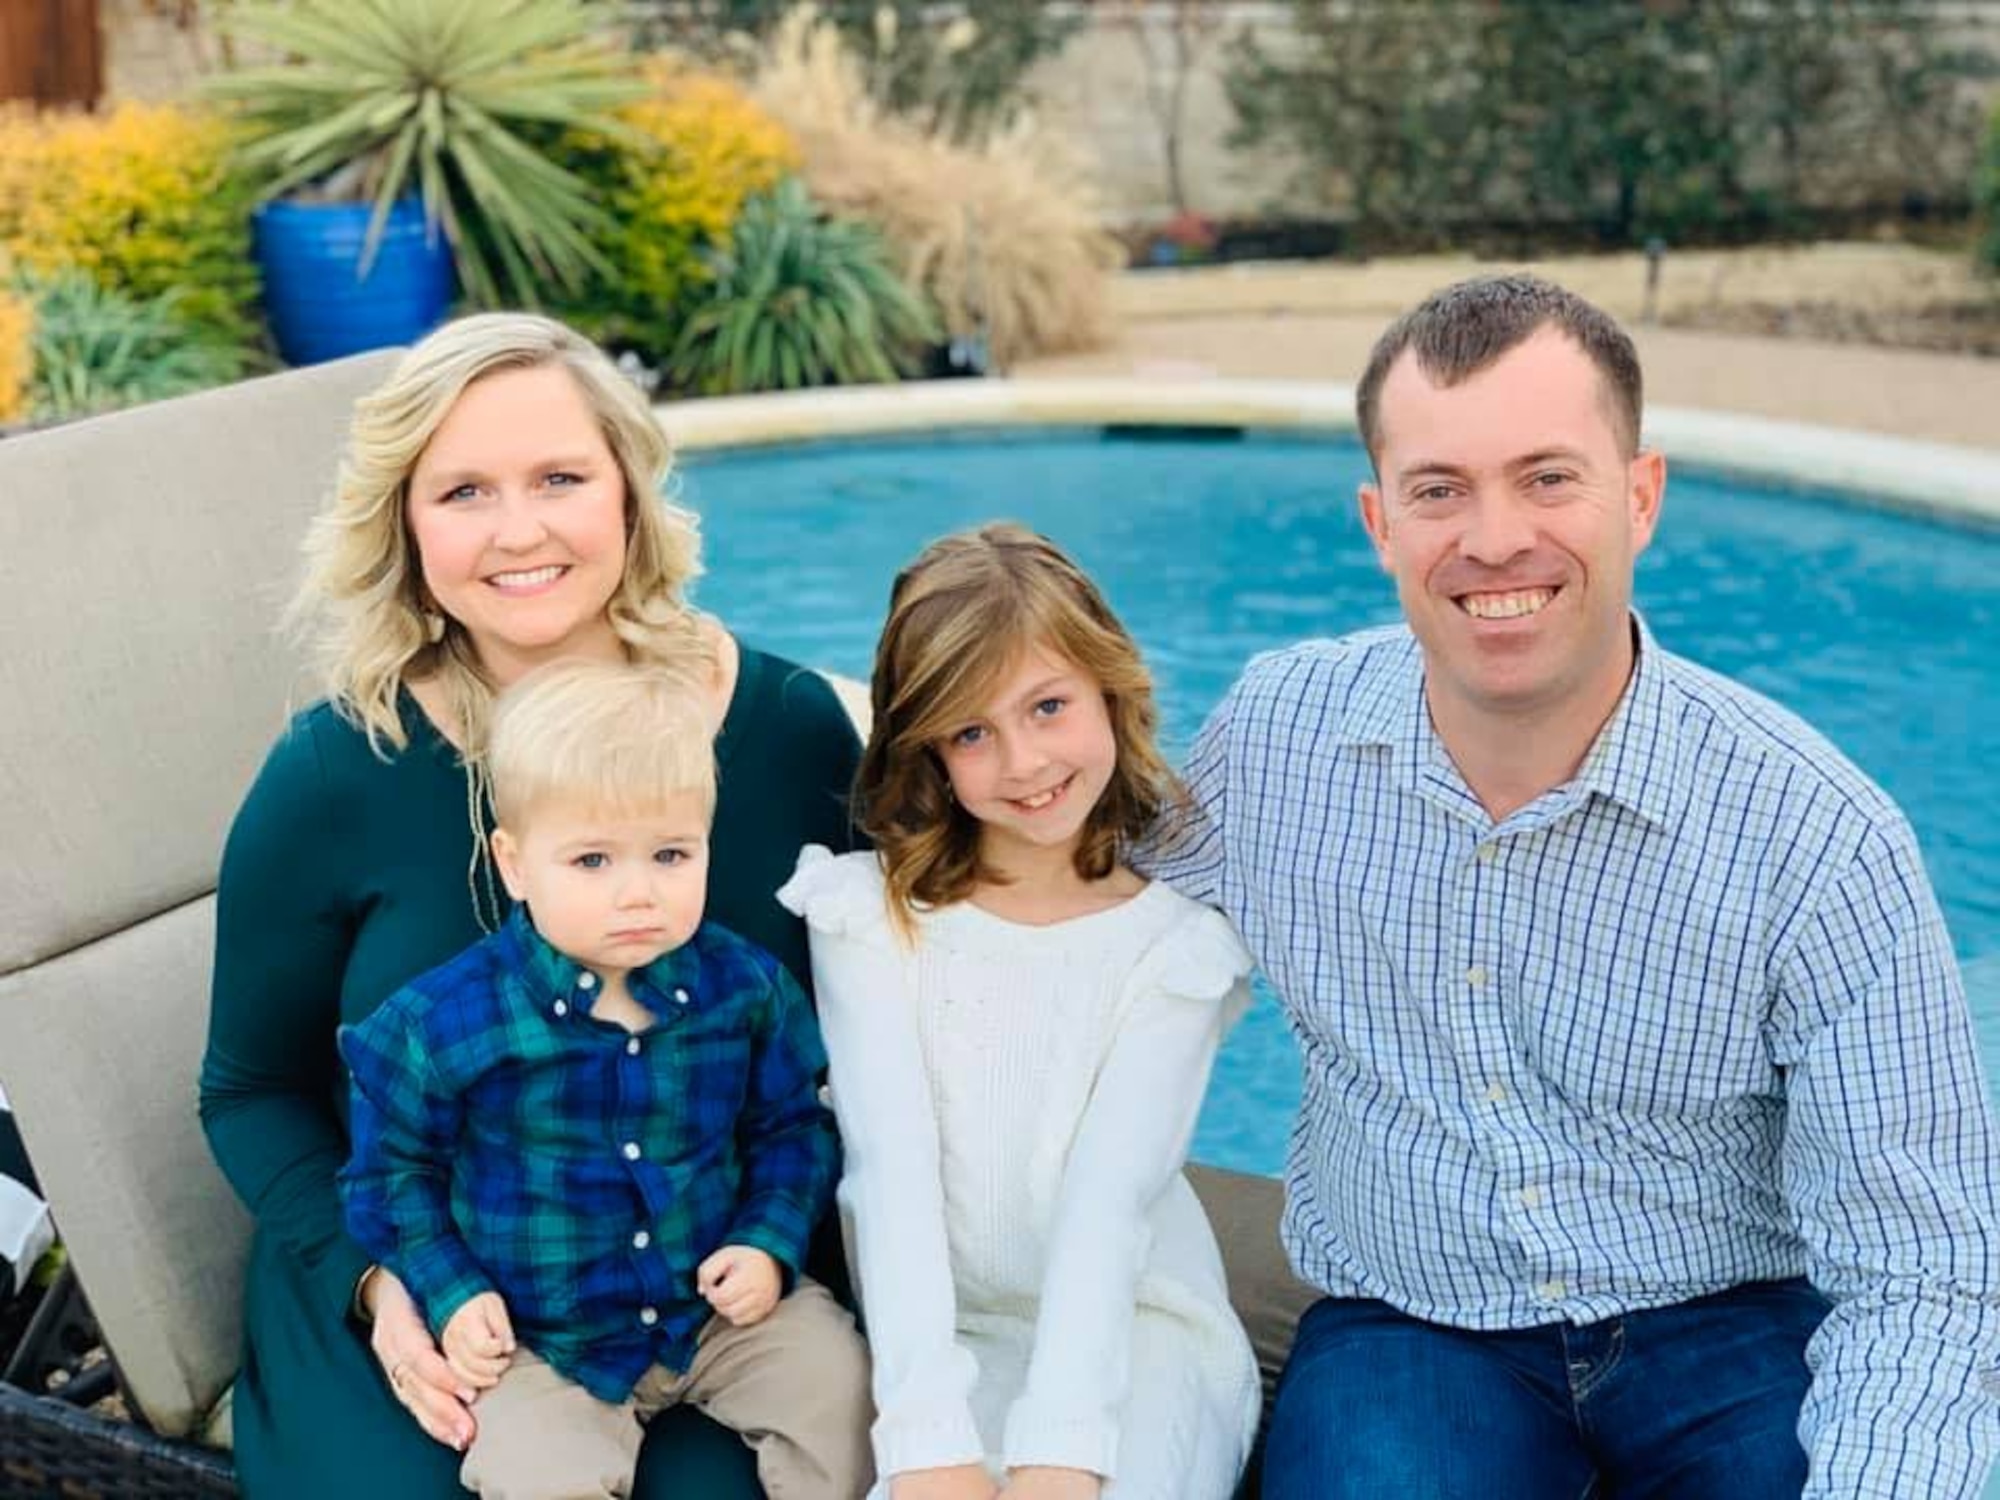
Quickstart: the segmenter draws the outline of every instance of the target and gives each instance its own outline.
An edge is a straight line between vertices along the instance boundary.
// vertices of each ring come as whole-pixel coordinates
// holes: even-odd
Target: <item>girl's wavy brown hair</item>
[[[978,715],[992,691],[1026,651],[1039,647],[1088,673],[1104,693],[1117,751],[1112,778],[1086,820],[1074,857],[1075,870],[1087,881],[1107,877],[1136,840],[1158,833],[1157,820],[1184,811],[1187,794],[1159,752],[1153,683],[1136,644],[1086,574],[1055,543],[1015,523],[994,523],[936,541],[897,576],[876,655],[871,688],[873,723],[855,784],[855,820],[874,841],[885,875],[891,920],[906,937],[912,933],[912,911],[964,901],[979,883],[1004,879],[979,860],[980,823],[953,799],[939,749],[947,734]]]

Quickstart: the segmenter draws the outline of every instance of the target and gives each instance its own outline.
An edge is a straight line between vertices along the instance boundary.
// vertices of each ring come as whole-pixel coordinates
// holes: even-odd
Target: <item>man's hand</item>
[[[1102,1477],[1092,1471],[1065,1467],[1041,1466],[1024,1466],[1010,1470],[1007,1482],[999,1492],[1001,1500],[1097,1500],[1102,1490]]]
[[[702,1262],[697,1269],[697,1288],[717,1313],[734,1326],[747,1326],[763,1320],[776,1306],[782,1290],[782,1277],[777,1261],[765,1251],[751,1246],[724,1245]]]
[[[469,1407],[477,1392],[459,1380],[441,1355],[409,1292],[393,1273],[379,1268],[367,1281],[363,1295],[371,1323],[370,1345],[397,1400],[409,1411],[427,1436],[462,1453],[474,1436],[475,1421]]]
[[[506,1307],[497,1292],[480,1293],[460,1306],[443,1329],[442,1347],[451,1372],[478,1391],[494,1386],[507,1368],[516,1344]]]
[[[999,1493],[998,1487],[983,1465],[967,1464],[947,1467],[907,1471],[893,1476],[890,1483],[890,1500],[994,1500]]]

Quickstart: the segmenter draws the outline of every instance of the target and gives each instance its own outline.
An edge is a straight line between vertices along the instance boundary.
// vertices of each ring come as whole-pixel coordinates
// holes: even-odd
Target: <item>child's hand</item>
[[[697,1287],[716,1312],[734,1326],[747,1326],[761,1321],[776,1307],[783,1286],[779,1265],[769,1253],[751,1246],[725,1245],[704,1260],[697,1269]]]
[[[1010,1470],[1007,1482],[999,1492],[1000,1500],[1098,1500],[1102,1487],[1102,1477],[1090,1470],[1048,1466],[1024,1466]]]
[[[947,1467],[908,1471],[895,1475],[890,1482],[890,1500],[994,1500],[1001,1491],[982,1464],[968,1464]]]
[[[511,1321],[499,1294],[487,1291],[470,1299],[453,1314],[444,1328],[441,1343],[448,1364],[458,1377],[478,1390],[492,1387],[506,1369],[516,1346]]]

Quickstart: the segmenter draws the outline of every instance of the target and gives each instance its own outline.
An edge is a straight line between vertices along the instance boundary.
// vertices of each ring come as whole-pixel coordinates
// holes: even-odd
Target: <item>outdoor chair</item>
[[[250,1222],[209,1156],[196,1116],[196,1076],[206,1028],[216,870],[229,819],[286,716],[313,693],[274,625],[297,576],[299,539],[330,485],[354,398],[380,381],[395,356],[382,352],[0,441],[0,894],[0,1071],[70,1260],[19,1348],[0,1351],[0,1500],[231,1496],[227,1393],[239,1360],[241,1276]],[[1262,1179],[1203,1171],[1197,1181],[1230,1258],[1231,1283],[1270,1378],[1308,1294],[1289,1277],[1276,1243],[1278,1185]]]

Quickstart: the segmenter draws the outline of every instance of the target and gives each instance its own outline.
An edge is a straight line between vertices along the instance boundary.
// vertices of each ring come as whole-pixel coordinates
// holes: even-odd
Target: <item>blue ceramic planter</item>
[[[453,292],[452,260],[442,233],[427,238],[421,201],[408,197],[394,205],[367,277],[357,275],[371,211],[369,204],[310,204],[276,201],[264,205],[253,217],[254,250],[263,279],[265,310],[281,354],[292,365],[310,364],[369,349],[412,342],[444,320]]]

